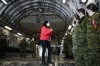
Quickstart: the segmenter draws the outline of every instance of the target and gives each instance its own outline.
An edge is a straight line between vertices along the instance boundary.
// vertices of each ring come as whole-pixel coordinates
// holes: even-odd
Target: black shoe
[[[42,61],[42,65],[49,65],[44,61]]]
[[[52,64],[54,64],[54,62],[47,60],[47,63]]]

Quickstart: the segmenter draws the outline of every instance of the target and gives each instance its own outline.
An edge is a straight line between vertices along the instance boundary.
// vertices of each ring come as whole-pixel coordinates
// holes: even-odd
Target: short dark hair
[[[79,15],[77,15],[74,17],[78,20],[80,20]]]
[[[77,10],[79,11],[77,12],[80,12],[84,14],[85,16],[85,9],[81,8]]]
[[[93,3],[92,3],[88,5],[87,8],[88,9],[93,10],[91,11],[96,12],[99,8]]]
[[[44,21],[43,26],[47,26],[48,21],[46,21],[48,20]]]

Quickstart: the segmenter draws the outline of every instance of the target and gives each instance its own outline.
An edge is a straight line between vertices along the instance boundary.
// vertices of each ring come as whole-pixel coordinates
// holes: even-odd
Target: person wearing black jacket
[[[6,50],[7,46],[6,34],[5,36],[2,32],[0,40],[0,57],[2,57],[2,59],[5,55]]]

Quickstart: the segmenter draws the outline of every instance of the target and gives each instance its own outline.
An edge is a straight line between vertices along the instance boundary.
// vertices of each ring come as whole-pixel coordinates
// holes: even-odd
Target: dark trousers
[[[4,57],[5,55],[5,48],[1,48],[0,51],[0,57]]]
[[[45,57],[46,47],[48,50],[48,61],[51,61],[51,51],[52,53],[51,49],[50,42],[46,40],[42,40],[41,42],[43,51],[42,52],[42,61],[45,61]]]
[[[25,58],[26,56],[26,50],[22,50],[20,51],[21,55],[21,58]]]

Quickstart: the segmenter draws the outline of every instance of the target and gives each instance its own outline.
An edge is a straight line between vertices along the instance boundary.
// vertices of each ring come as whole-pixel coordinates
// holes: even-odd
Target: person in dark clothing
[[[26,53],[27,43],[25,39],[23,39],[20,44],[20,48],[21,58],[25,58],[26,57]]]
[[[30,46],[32,57],[36,57],[36,42],[33,37],[32,40],[30,42]]]
[[[7,46],[7,44],[6,35],[2,34],[1,36],[0,43],[0,57],[2,57],[2,59],[5,55],[6,50]]]
[[[49,28],[50,24],[48,21],[44,21],[42,28],[41,27],[40,39],[42,46],[43,51],[42,52],[42,63],[43,65],[47,64],[45,60],[45,56],[46,48],[48,48],[48,58],[47,62],[49,63],[53,63],[51,61],[51,48],[50,41],[49,41],[52,35],[53,29]]]

